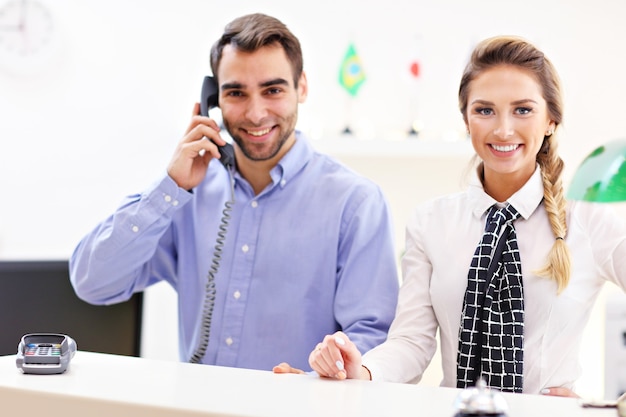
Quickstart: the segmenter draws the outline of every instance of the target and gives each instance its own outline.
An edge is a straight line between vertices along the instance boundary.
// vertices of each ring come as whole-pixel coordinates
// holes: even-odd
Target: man
[[[295,130],[298,106],[306,99],[308,89],[299,41],[280,21],[266,15],[254,14],[234,19],[211,49],[211,66],[218,85],[218,99],[225,128],[234,140],[235,163],[228,167],[220,163],[218,146],[226,145],[216,121],[200,115],[197,103],[187,132],[177,147],[165,175],[142,194],[133,196],[79,243],[70,261],[71,280],[78,295],[89,303],[108,304],[123,301],[150,285],[165,279],[178,292],[180,359],[216,365],[269,370],[283,360],[307,370],[307,355],[323,336],[341,329],[365,352],[384,341],[396,308],[398,284],[389,211],[380,188],[328,157],[315,152],[303,134]]]

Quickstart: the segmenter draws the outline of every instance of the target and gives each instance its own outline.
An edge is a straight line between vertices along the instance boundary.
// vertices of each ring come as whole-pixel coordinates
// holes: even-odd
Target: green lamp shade
[[[569,199],[596,202],[611,202],[626,201],[626,139],[617,139],[600,146],[587,156],[575,173],[567,195]]]

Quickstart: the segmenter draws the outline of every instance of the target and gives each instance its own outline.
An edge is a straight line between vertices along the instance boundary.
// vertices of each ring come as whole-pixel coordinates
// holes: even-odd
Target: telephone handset
[[[219,88],[213,76],[205,76],[202,87],[200,104],[201,108],[201,115],[207,117],[210,109],[218,106],[218,100]],[[234,167],[234,150],[232,145],[227,143],[225,146],[217,146],[221,156],[220,161],[226,167]]]
[[[227,143],[225,146],[217,146],[221,155],[220,160],[228,170],[230,182],[230,200],[226,201],[224,207],[214,250],[205,286],[205,295],[203,304],[199,338],[198,343],[188,362],[195,363],[200,363],[206,353],[209,343],[212,317],[216,296],[216,287],[215,280],[220,264],[222,257],[222,253],[233,206],[235,203],[234,190],[235,184],[232,170],[235,162],[233,145]],[[206,76],[203,83],[201,97],[201,115],[208,116],[209,109],[218,106],[218,96],[219,88],[214,78],[210,76]]]

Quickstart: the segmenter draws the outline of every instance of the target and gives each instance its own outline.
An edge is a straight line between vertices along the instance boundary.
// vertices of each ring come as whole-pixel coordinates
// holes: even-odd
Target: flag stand
[[[354,98],[353,96],[348,96],[345,105],[346,123],[344,128],[342,131],[342,135],[351,135],[354,133],[350,126],[350,123],[353,119],[352,115],[353,111],[352,110],[352,106]]]
[[[357,94],[359,89],[366,79],[362,66],[360,58],[357,53],[354,44],[350,43],[341,64],[339,72],[339,84],[346,90],[349,95],[349,101],[346,106],[346,110],[348,122],[343,130],[342,134],[347,135],[351,135],[353,132],[350,127],[349,122],[352,118],[352,103]]]
[[[418,117],[420,113],[420,93],[419,89],[421,68],[420,62],[416,59],[411,62],[410,67],[410,74],[415,83],[414,90],[410,96],[409,102],[410,100],[409,108],[411,112],[415,112],[415,116]],[[407,133],[408,136],[413,137],[418,137],[421,129],[422,128],[420,119],[417,118],[412,121],[411,126]],[[416,125],[419,123],[420,124],[416,130]]]

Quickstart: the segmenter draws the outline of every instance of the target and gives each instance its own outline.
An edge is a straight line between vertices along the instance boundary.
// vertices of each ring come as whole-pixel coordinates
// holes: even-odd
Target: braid
[[[563,161],[556,152],[556,141],[551,140],[552,136],[545,136],[542,148],[536,157],[541,169],[544,188],[544,204],[552,230],[556,239],[548,255],[547,263],[541,270],[535,271],[537,275],[555,280],[557,284],[557,288],[559,293],[568,285],[571,271],[571,257],[569,249],[564,239],[567,233],[566,212],[566,201],[562,184],[561,175],[564,165]]]

